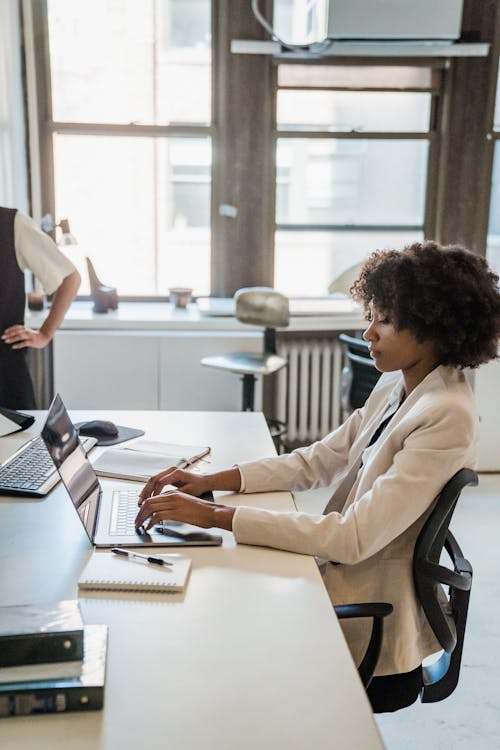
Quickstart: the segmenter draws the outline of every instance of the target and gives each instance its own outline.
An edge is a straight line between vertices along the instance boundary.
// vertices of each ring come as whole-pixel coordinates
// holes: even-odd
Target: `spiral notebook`
[[[109,552],[94,552],[81,574],[78,584],[80,590],[104,590],[162,592],[182,591],[187,582],[191,566],[191,559],[181,555],[173,554],[164,555],[155,553],[155,557],[161,557],[173,563],[172,566],[156,565],[133,558],[122,557]]]

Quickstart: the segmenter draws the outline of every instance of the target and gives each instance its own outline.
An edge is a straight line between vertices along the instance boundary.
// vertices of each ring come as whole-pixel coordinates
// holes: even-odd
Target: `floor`
[[[446,750],[500,750],[500,545],[500,474],[481,474],[478,488],[468,488],[463,492],[453,518],[452,529],[465,555],[470,561],[474,570],[474,577],[459,686],[447,700],[436,704],[422,704],[418,701],[413,706],[393,714],[376,715],[376,719],[387,750]],[[298,509],[309,512],[321,512],[329,496],[323,490],[295,494]]]

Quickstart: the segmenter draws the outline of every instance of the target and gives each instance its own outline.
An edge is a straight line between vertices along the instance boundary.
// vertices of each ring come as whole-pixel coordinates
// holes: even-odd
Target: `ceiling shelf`
[[[489,53],[490,45],[486,43],[452,43],[448,42],[384,41],[333,41],[319,51],[305,47],[296,51],[288,49],[278,42],[271,40],[267,41],[236,39],[231,41],[231,52],[235,54],[270,55],[282,58],[302,59],[324,57],[441,57],[445,58],[458,57],[486,57]]]

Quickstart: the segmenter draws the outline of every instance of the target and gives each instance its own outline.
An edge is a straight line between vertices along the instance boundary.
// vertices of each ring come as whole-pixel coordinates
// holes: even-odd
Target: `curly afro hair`
[[[474,368],[496,357],[500,330],[500,295],[498,285],[499,277],[491,271],[485,259],[457,245],[443,246],[431,241],[409,245],[402,250],[382,250],[373,252],[364,264],[360,275],[351,288],[351,295],[367,309],[370,302],[379,310],[391,318],[397,330],[409,329],[420,343],[429,339],[436,344],[441,364],[462,368],[469,367]]]

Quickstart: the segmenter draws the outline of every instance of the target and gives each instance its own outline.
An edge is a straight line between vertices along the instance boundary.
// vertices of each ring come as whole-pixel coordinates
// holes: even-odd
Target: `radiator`
[[[286,444],[307,444],[324,436],[339,425],[341,409],[340,396],[340,387],[342,364],[342,347],[337,338],[303,338],[278,342],[278,353],[288,359],[288,367],[281,370],[277,375],[276,394],[276,417],[287,425],[287,434],[285,440]]]

